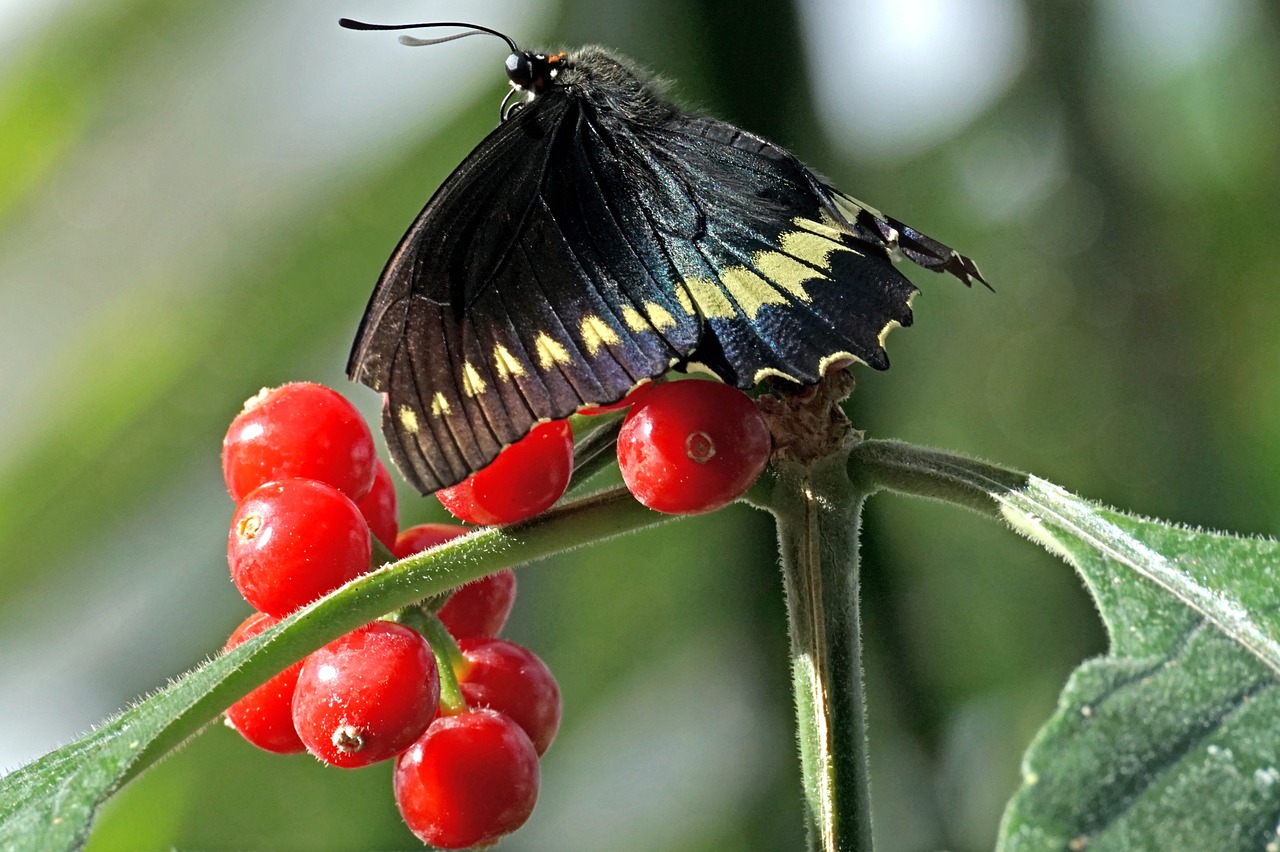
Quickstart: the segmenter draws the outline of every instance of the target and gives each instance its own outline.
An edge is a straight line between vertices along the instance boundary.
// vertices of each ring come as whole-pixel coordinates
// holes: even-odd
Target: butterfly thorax
[[[659,123],[674,111],[651,81],[633,67],[630,62],[614,53],[595,46],[586,46],[567,51],[544,53],[530,51],[510,54],[506,65],[509,78],[513,87],[526,93],[530,100],[555,91],[583,100],[598,110],[616,111],[629,121],[639,123]]]

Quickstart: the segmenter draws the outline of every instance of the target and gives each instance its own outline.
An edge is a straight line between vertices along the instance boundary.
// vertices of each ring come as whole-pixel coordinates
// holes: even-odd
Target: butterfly
[[[479,33],[501,37],[511,50],[505,66],[512,88],[502,106],[500,123],[445,180],[405,234],[384,268],[363,316],[348,364],[348,376],[384,394],[383,429],[393,461],[424,495],[456,483],[482,468],[539,422],[567,417],[582,408],[617,402],[640,385],[675,369],[704,371],[745,390],[771,378],[812,385],[828,370],[859,361],[881,371],[889,366],[882,342],[890,329],[911,324],[910,301],[917,289],[892,264],[900,256],[969,284],[986,282],[973,260],[830,186],[786,150],[746,130],[678,107],[627,60],[597,46],[556,53],[525,52],[498,31],[466,23],[383,25],[341,20],[349,29],[465,28],[466,32],[432,40],[400,38],[406,44],[432,44]]]

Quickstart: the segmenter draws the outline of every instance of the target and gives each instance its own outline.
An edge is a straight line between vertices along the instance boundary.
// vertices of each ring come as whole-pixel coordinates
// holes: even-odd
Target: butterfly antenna
[[[460,39],[471,36],[482,35],[487,34],[476,30],[470,30],[465,32],[457,33],[452,35],[430,39],[423,39],[414,37],[407,35],[401,35],[398,39],[399,43],[406,46],[430,46]]]
[[[453,28],[462,28],[469,31],[433,39],[419,39],[403,35],[400,39],[401,43],[411,46],[424,46],[442,43],[473,35],[488,34],[502,39],[509,47],[512,53],[520,53],[519,48],[511,38],[496,30],[479,25],[461,22],[441,22],[406,24],[381,24],[367,23],[347,18],[341,18],[338,23],[341,27],[354,30],[395,30],[448,27]]]

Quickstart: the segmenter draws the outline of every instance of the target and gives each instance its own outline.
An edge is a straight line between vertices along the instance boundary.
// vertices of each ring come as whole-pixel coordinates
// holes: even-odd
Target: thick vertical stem
[[[847,477],[847,454],[840,453],[807,466],[785,461],[774,462],[776,478],[769,503],[777,521],[788,608],[799,741],[809,824],[809,846],[827,852],[866,852],[872,848],[870,792],[858,601],[858,537],[861,508],[866,495]]]

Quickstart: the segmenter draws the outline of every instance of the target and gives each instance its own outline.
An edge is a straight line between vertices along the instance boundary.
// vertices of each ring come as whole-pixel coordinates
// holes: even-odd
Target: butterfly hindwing
[[[689,187],[690,199],[697,208],[697,228],[663,230],[664,247],[681,273],[677,299],[706,323],[707,331],[690,360],[733,384],[748,388],[769,375],[806,383],[815,382],[830,364],[857,359],[883,370],[888,364],[880,339],[890,327],[911,323],[909,300],[916,288],[893,267],[887,249],[878,241],[864,239],[836,211],[817,178],[793,156],[774,145],[719,121],[677,113],[661,127],[636,132],[635,149],[659,175],[656,184]],[[614,129],[614,137],[627,139],[626,129]]]

